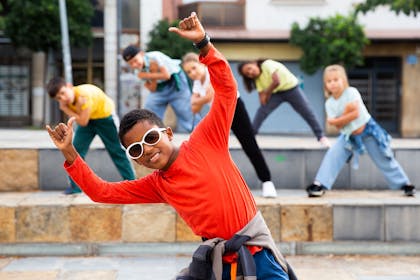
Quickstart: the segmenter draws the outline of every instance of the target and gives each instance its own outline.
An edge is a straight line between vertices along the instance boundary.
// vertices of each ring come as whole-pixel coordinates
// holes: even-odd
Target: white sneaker
[[[319,142],[321,145],[321,146],[329,148],[331,147],[331,144],[329,140],[326,136],[324,136],[320,138]]]
[[[273,198],[277,197],[277,193],[274,185],[272,181],[267,181],[262,183],[262,196],[266,198]]]

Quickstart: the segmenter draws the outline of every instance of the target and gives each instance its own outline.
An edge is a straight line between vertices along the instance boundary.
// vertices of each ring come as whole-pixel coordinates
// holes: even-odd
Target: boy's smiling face
[[[154,145],[142,144],[143,152],[142,156],[134,160],[139,164],[152,169],[167,170],[172,163],[175,159],[177,155],[177,149],[172,143],[173,136],[173,132],[171,128],[167,126],[166,131],[162,132],[161,139]],[[153,124],[146,120],[137,122],[124,136],[123,139],[123,144],[126,148],[133,143],[141,141],[148,130],[152,128],[160,128],[155,124]]]
[[[73,89],[74,88],[70,85],[65,85],[67,86],[62,86],[54,98],[56,100],[59,102],[67,105],[73,103],[74,101],[75,95]]]
[[[127,62],[132,69],[139,69],[139,70],[143,69],[144,65],[144,63],[143,52],[139,52],[131,59]]]

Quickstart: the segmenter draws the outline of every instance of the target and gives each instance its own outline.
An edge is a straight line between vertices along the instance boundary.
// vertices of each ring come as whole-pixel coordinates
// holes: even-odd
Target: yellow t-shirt
[[[89,108],[90,110],[90,114],[89,119],[99,119],[108,117],[112,114],[115,109],[114,101],[108,97],[101,89],[93,85],[89,84],[83,84],[78,86],[73,87],[75,95],[76,102],[78,98],[83,97],[86,101],[84,105],[82,106],[82,110]],[[76,111],[76,106],[71,104],[69,106],[71,110]]]
[[[299,80],[281,63],[270,59],[264,61],[261,65],[261,73],[255,81],[257,91],[259,92],[267,88],[272,82],[272,73],[277,72],[280,82],[279,86],[273,90],[273,93],[280,91],[285,91],[293,88],[297,86]]]

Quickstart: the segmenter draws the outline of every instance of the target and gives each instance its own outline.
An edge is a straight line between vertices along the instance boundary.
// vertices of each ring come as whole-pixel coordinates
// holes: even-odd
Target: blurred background
[[[121,116],[132,109],[139,108],[148,92],[120,57],[121,50],[129,44],[136,44],[146,50],[160,50],[175,58],[180,58],[182,54],[192,50],[191,44],[177,41],[167,34],[167,27],[176,24],[178,19],[189,15],[192,11],[196,11],[214,43],[228,59],[237,78],[241,95],[252,119],[259,104],[257,94],[246,94],[236,70],[238,62],[252,59],[269,58],[283,62],[300,80],[300,84],[319,118],[325,125],[324,100],[322,85],[322,69],[326,64],[339,62],[346,66],[351,84],[359,89],[370,112],[387,131],[398,137],[420,137],[419,85],[420,69],[418,61],[420,53],[420,22],[417,15],[419,7],[418,1],[306,0],[240,0],[208,1],[174,0],[67,0],[65,19],[68,24],[71,76],[73,84],[91,83],[101,87],[117,103],[117,112]],[[63,120],[63,115],[45,92],[45,83],[54,75],[65,76],[64,53],[60,28],[60,12],[59,1],[47,0],[26,1],[22,0],[2,0],[0,4],[0,127],[28,127],[39,128],[48,123],[54,123]],[[260,130],[261,134],[274,134],[311,135],[310,127],[286,104],[271,114]],[[176,123],[175,116],[169,112],[167,120]],[[329,134],[335,133],[327,127]]]

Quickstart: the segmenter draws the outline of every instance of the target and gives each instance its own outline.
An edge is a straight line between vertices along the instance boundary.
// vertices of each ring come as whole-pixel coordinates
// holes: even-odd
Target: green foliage
[[[348,68],[363,64],[363,57],[362,53],[363,49],[369,42],[364,33],[362,26],[357,23],[357,19],[352,15],[346,17],[338,14],[327,19],[315,18],[311,18],[307,26],[301,29],[297,23],[293,23],[292,27],[290,40],[291,44],[298,46],[303,50],[303,55],[300,61],[300,66],[302,70],[309,74],[313,74],[319,69],[331,64],[340,64]]]
[[[5,18],[4,16],[6,12],[5,9],[1,3],[0,5],[0,32],[2,32],[4,30],[5,26]]]
[[[185,39],[172,32],[167,31],[169,27],[178,26],[179,20],[174,21],[171,23],[166,19],[157,22],[152,30],[149,34],[150,36],[150,40],[147,45],[147,51],[160,51],[172,58],[180,59],[185,53],[190,52],[195,52],[197,51],[192,45],[191,41]]]
[[[47,51],[50,49],[56,50],[61,49],[61,38],[59,2],[56,0],[33,0],[29,1],[25,0],[14,0],[10,2],[10,11],[5,18],[5,35],[9,37],[15,46],[20,47],[26,47],[34,51]],[[79,47],[91,45],[92,40],[92,36],[90,24],[93,13],[93,9],[89,1],[83,0],[67,0],[66,4],[70,42],[71,45]]]
[[[401,12],[408,16],[412,14],[416,17],[418,12],[420,11],[420,0],[365,0],[365,3],[359,3],[356,7],[356,13],[363,12],[361,13],[365,14],[370,11],[374,11],[376,7],[381,6],[389,6],[390,10],[396,12],[397,15]]]

